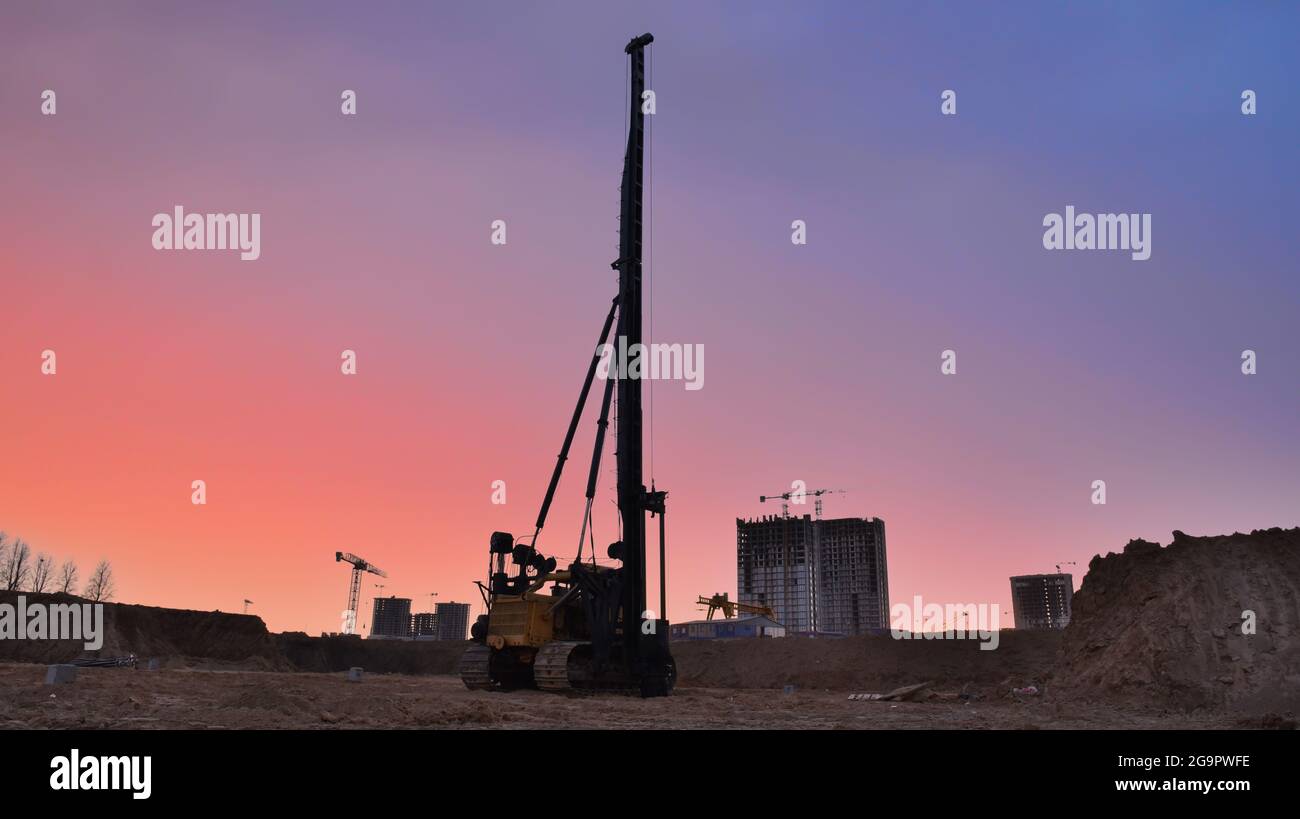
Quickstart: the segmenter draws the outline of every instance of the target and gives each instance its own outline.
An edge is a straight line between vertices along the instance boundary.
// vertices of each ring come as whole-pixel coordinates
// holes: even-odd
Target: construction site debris
[[[884,694],[876,693],[849,694],[849,700],[872,701],[905,701],[915,699],[919,693],[931,685],[930,681],[900,687]]]
[[[70,664],[56,664],[48,666],[45,680],[45,685],[66,684],[74,682],[77,677],[77,667]]]
[[[70,661],[70,664],[80,667],[124,667],[135,668],[138,662],[135,655],[128,655],[124,657],[111,657],[77,658]]]

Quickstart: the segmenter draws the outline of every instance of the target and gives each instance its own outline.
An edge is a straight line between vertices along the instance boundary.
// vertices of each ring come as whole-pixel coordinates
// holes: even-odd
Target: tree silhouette
[[[31,555],[29,545],[20,538],[13,540],[8,550],[8,557],[0,568],[0,582],[6,590],[20,590],[22,585],[27,579],[31,571],[30,560]]]
[[[69,559],[62,564],[59,572],[57,589],[62,593],[67,594],[75,594],[78,571],[76,565],[73,560]]]
[[[106,560],[101,560],[93,571],[84,591],[84,596],[92,601],[99,602],[107,601],[113,596],[114,588],[111,564]]]
[[[32,575],[30,590],[36,593],[44,593],[52,585],[54,569],[53,557],[45,553],[41,553],[37,556]]]

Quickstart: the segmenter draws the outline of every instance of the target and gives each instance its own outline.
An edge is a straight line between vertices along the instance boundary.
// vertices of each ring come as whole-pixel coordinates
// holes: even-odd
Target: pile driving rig
[[[654,39],[647,33],[630,41],[625,48],[630,64],[630,122],[622,177],[619,258],[610,266],[618,272],[619,289],[604,324],[529,543],[508,533],[495,532],[491,535],[488,584],[479,583],[488,611],[471,627],[472,644],[460,662],[461,679],[470,689],[505,690],[530,687],[551,691],[614,691],[650,697],[670,695],[676,676],[664,615],[664,517],[666,492],[643,486],[642,398],[641,379],[614,376],[629,371],[617,358],[642,345],[642,199],[643,193],[645,49]],[[601,346],[608,342],[616,352],[605,386],[586,492],[586,512],[576,560],[563,570],[536,548],[601,357]],[[582,560],[582,539],[586,536],[614,388],[617,392],[617,503],[621,524],[621,539],[608,547],[607,555],[621,565],[596,565],[593,545],[590,563]],[[660,602],[658,613],[647,610],[645,513],[659,516]],[[626,344],[608,338],[617,315],[616,337]]]

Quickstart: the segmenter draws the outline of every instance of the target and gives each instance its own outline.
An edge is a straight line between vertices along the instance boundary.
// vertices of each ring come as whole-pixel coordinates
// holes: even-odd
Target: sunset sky
[[[61,560],[113,561],[119,601],[238,612],[247,597],[272,630],[337,631],[349,574],[333,552],[354,551],[390,572],[383,594],[477,602],[492,530],[529,534],[616,279],[618,188],[624,137],[627,39],[651,31],[651,219],[647,248],[654,340],[704,345],[704,389],[664,381],[653,388],[653,478],[669,495],[669,619],[699,618],[696,596],[736,591],[735,518],[780,512],[757,496],[789,490],[792,481],[849,491],[826,500],[826,515],[884,518],[893,601],[1000,603],[1010,626],[1009,578],[1073,560],[1076,587],[1090,558],[1129,541],[1300,524],[1300,187],[1300,57],[1293,44],[1300,12],[1277,4],[531,3],[7,4],[0,28],[0,529]],[[1152,256],[1044,250],[1042,218],[1071,204],[1079,211],[1152,213]],[[261,259],[246,262],[230,251],[154,251],[151,217],[179,205],[188,211],[261,213]],[[547,554],[574,555],[596,408],[590,407],[540,546]],[[611,447],[596,507],[597,543],[616,538]],[[489,243],[492,220],[507,220],[508,245]],[[808,222],[808,245],[790,243],[791,220]],[[942,350],[958,352],[957,375],[939,374]],[[357,116],[340,114],[342,90],[357,90]],[[958,92],[958,115],[940,115],[943,90]],[[357,351],[358,375],[340,374],[342,350]],[[40,114],[42,90],[57,91],[57,115]],[[1241,115],[1242,89],[1257,92],[1258,114]],[[1258,352],[1258,374],[1241,374],[1242,350]],[[190,504],[194,479],[207,482],[208,504]],[[1107,481],[1107,505],[1091,504],[1092,481]],[[40,373],[44,349],[57,352],[57,375]],[[506,481],[508,504],[492,505],[492,481]]]

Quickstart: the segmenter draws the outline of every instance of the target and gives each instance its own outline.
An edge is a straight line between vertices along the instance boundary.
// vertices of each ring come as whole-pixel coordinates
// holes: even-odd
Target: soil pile
[[[0,661],[43,663],[65,662],[81,657],[121,657],[133,654],[142,659],[158,658],[171,667],[332,672],[359,666],[376,673],[452,674],[467,643],[456,641],[375,641],[343,636],[310,637],[302,632],[271,634],[258,616],[109,603],[104,605],[103,644],[98,651],[86,651],[82,640],[0,640]],[[38,594],[22,593],[28,604],[86,604],[86,599],[60,594]],[[17,606],[18,592],[0,591],[0,602]]]
[[[1186,710],[1209,708],[1257,713],[1300,710],[1300,529],[1273,529],[1213,537],[1191,537],[1176,531],[1168,548],[1144,540],[1132,540],[1121,553],[1095,557],[1073,602],[1073,612],[1049,688],[1055,696]]]
[[[295,670],[325,672],[345,670],[358,665],[368,672],[414,674],[455,674],[460,658],[469,644],[465,641],[362,640],[359,636],[336,635],[311,637],[300,631],[275,635],[281,653]]]
[[[80,657],[118,657],[133,654],[142,658],[199,658],[220,663],[237,663],[247,668],[292,670],[280,655],[276,642],[258,616],[108,603],[103,606],[102,647],[96,651],[86,651],[82,640],[0,640],[0,659],[42,663],[63,662]],[[82,605],[91,601],[69,595],[23,592],[27,604]],[[18,592],[0,591],[0,602],[17,606]]]
[[[888,635],[839,638],[799,638],[678,641],[671,646],[678,669],[679,685],[727,688],[780,688],[789,684],[798,688],[844,690],[879,693],[910,684],[932,680],[932,690],[965,692],[989,696],[1008,696],[1012,687],[1043,683],[1048,677],[1062,637],[1061,632],[1021,632],[1002,630],[996,650],[980,650],[980,641],[935,639],[897,640]]]

